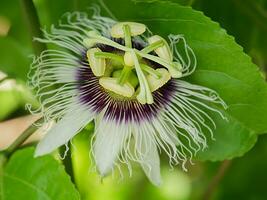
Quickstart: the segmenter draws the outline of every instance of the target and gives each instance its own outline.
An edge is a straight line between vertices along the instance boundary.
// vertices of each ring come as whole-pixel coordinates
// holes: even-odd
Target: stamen
[[[142,70],[146,71],[148,73],[156,78],[160,78],[161,77],[161,73],[160,73],[151,67],[147,66],[149,65],[144,64],[140,64]]]
[[[154,50],[159,57],[167,60],[168,61],[172,62],[173,60],[173,56],[169,46],[167,42],[161,37],[157,35],[155,35],[149,38],[148,39],[149,44],[151,45],[159,41],[163,42],[165,44],[159,47],[154,49]]]
[[[141,69],[137,56],[134,50],[131,51],[131,52],[133,60],[134,60],[135,65],[135,69],[137,73],[138,78],[140,86],[140,91],[138,95],[137,96],[137,100],[142,104],[152,104],[154,102],[153,97],[150,90],[148,83],[144,74],[142,70]]]
[[[162,40],[158,40],[160,41],[157,41],[147,46],[140,51],[144,53],[149,53],[160,47],[164,45],[164,42]]]
[[[152,75],[150,74],[146,77],[150,88],[151,92],[155,91],[167,83],[171,78],[170,74],[169,74],[168,70],[167,70],[163,68],[159,68],[154,71],[158,72],[161,75],[160,78],[156,78]]]
[[[131,30],[129,25],[128,24],[124,24],[123,27],[124,36],[125,42],[125,46],[129,48],[132,48],[131,35]]]
[[[103,52],[96,52],[95,55],[96,58],[100,58],[111,59],[120,63],[120,64],[124,64],[123,59],[123,57],[119,55],[113,53]]]
[[[182,77],[182,72],[177,70],[176,67],[178,65],[171,62],[169,62],[163,59],[156,56],[150,55],[151,54],[146,54],[142,52],[135,49],[136,54],[140,55],[141,57],[146,58],[155,62],[156,62],[161,65],[165,67],[169,70],[170,73],[173,78],[178,78]]]
[[[122,84],[118,84],[118,79],[116,78],[107,77],[103,77],[99,79],[99,84],[106,89],[115,93],[122,96],[130,98],[131,97],[132,97],[135,91],[133,86],[128,82],[125,83],[121,85]]]
[[[131,36],[135,36],[143,34],[146,30],[146,26],[144,24],[133,22],[121,22],[116,24],[112,27],[110,32],[112,37],[117,38],[123,38],[125,36],[124,33],[123,27],[124,25],[128,25],[130,28],[131,32]]]
[[[129,76],[131,72],[132,68],[133,67],[125,66],[124,67],[118,80],[118,82],[121,86],[122,85],[125,83]]]
[[[136,75],[133,71],[130,71],[128,76],[127,81],[135,88],[139,83],[138,79]],[[112,73],[112,77],[117,78],[119,78],[121,75],[123,70],[117,70]]]
[[[96,43],[108,45],[123,51],[127,51],[131,50],[131,49],[117,43],[112,40],[102,36],[92,36],[92,37],[84,39],[83,42],[86,47],[91,48],[91,46],[89,46],[93,43],[96,44]]]
[[[92,48],[87,51],[87,55],[88,61],[94,75],[98,77],[101,76],[103,76],[105,72],[106,67],[106,63],[105,59],[101,58],[96,58],[95,55],[96,52],[100,52],[102,51],[98,48]]]

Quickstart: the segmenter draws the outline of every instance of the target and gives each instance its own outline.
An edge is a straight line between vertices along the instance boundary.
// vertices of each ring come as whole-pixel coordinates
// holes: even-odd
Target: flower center
[[[99,84],[112,96],[122,98],[136,99],[142,104],[152,104],[154,101],[152,93],[160,88],[168,82],[172,78],[178,78],[182,76],[182,68],[180,63],[174,62],[172,53],[167,43],[162,37],[155,35],[147,39],[148,45],[140,50],[134,48],[132,37],[138,36],[142,34],[146,31],[146,26],[142,24],[133,22],[122,22],[116,24],[111,28],[110,33],[113,38],[123,38],[125,46],[106,37],[105,37],[94,31],[90,31],[88,34],[88,38],[84,39],[84,43],[87,48],[87,58],[93,74],[99,78]],[[106,52],[97,47],[98,44],[106,45],[116,49],[119,51]],[[148,60],[158,63],[161,67],[157,68],[149,64]],[[156,55],[151,54],[153,51]]]

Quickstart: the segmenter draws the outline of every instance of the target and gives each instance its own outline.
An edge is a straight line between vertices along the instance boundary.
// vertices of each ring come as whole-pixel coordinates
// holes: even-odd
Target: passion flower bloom
[[[52,26],[50,32],[44,31],[44,38],[36,40],[52,45],[53,49],[46,50],[38,57],[34,59],[30,76],[30,85],[36,92],[36,96],[41,105],[40,109],[34,112],[42,113],[46,122],[55,121],[54,125],[37,146],[35,155],[40,156],[51,152],[62,145],[66,144],[89,123],[93,121],[95,125],[94,133],[92,140],[91,154],[95,162],[96,168],[102,177],[113,171],[116,166],[120,168],[120,164],[126,164],[131,172],[131,162],[139,163],[147,176],[153,184],[159,185],[161,181],[160,174],[160,162],[159,153],[167,153],[170,165],[182,164],[183,170],[187,160],[192,158],[195,153],[207,147],[206,135],[212,135],[215,124],[212,118],[206,112],[211,111],[223,116],[220,111],[210,106],[211,103],[225,105],[221,98],[213,90],[186,82],[182,78],[191,74],[196,69],[196,58],[193,51],[188,45],[182,35],[169,35],[168,42],[161,36],[152,34],[144,24],[133,22],[118,22],[106,17],[101,17],[97,12],[90,18],[84,13],[75,12],[66,15],[64,23],[60,22],[57,28]]]

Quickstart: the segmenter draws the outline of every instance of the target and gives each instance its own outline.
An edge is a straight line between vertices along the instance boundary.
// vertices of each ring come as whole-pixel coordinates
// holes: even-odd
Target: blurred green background
[[[120,181],[111,177],[101,181],[97,175],[88,172],[89,161],[87,157],[88,145],[84,138],[87,134],[81,134],[76,137],[74,142],[79,146],[79,154],[73,149],[74,154],[72,158],[74,173],[74,178],[83,198],[95,200],[110,199],[133,199],[174,200],[207,199],[210,194],[212,199],[225,200],[235,200],[239,199],[250,200],[267,200],[267,188],[266,184],[267,176],[267,135],[260,136],[254,148],[243,157],[221,163],[217,162],[197,162],[192,166],[188,166],[190,172],[184,173],[178,166],[171,170],[167,160],[162,162],[162,174],[164,182],[161,188],[156,188],[149,183],[140,169],[136,167],[133,178],[129,178],[126,174],[124,179]],[[31,61],[29,55],[33,55],[30,32],[22,5],[20,0],[0,0],[0,121],[4,121],[30,114],[25,109],[25,102],[36,103],[26,85],[26,79]],[[267,0],[171,0],[186,5],[191,5],[194,9],[202,11],[213,20],[218,22],[229,34],[234,36],[236,40],[252,58],[253,62],[257,64],[264,77],[266,77],[267,65]],[[68,11],[83,10],[90,6],[90,0],[34,0],[40,20],[41,26],[45,27],[57,22],[61,15]],[[0,129],[0,137],[5,133]],[[7,72],[7,77],[2,71]]]

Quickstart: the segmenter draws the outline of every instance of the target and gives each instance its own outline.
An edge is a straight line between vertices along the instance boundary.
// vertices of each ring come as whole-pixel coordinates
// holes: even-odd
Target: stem
[[[42,33],[40,28],[40,24],[36,9],[34,5],[32,0],[21,0],[21,2],[24,12],[28,26],[29,30],[30,30],[31,38],[42,38]],[[46,48],[45,44],[32,40],[32,45],[35,55],[40,55],[40,53],[46,49]]]
[[[231,164],[232,161],[230,160],[224,160],[219,167],[218,171],[217,172],[214,177],[213,177],[211,181],[206,189],[202,198],[204,200],[210,200],[212,197],[217,188],[217,187],[222,179],[229,168]]]
[[[142,53],[147,53],[145,54],[149,53],[154,50],[164,45],[164,42],[162,40],[158,40],[160,41],[157,41],[149,45],[141,50]]]
[[[124,67],[120,76],[118,80],[118,82],[121,86],[122,85],[125,83],[129,76],[131,72],[132,68],[133,67],[125,66]]]
[[[123,57],[112,53],[102,52],[97,52],[94,54],[96,58],[101,58],[110,59],[120,62],[118,63],[124,64]]]
[[[22,144],[39,128],[34,124],[37,123],[42,123],[44,122],[44,118],[41,118],[37,120],[29,127],[14,141],[4,152],[7,157],[8,157]]]
[[[161,74],[157,71],[153,69],[153,68],[149,66],[144,64],[140,64],[142,70],[143,70],[150,74],[156,78],[160,78],[161,76]]]
[[[5,155],[1,152],[0,153],[0,199],[3,199],[3,184],[4,170],[4,166],[5,164],[7,159],[6,159]]]
[[[91,36],[91,38],[89,39],[85,39],[91,42],[89,43],[98,43],[103,44],[114,47],[115,48],[119,49],[123,51],[129,51],[130,49],[113,41],[113,40],[106,38],[102,36]]]
[[[131,35],[131,33],[130,26],[126,24],[127,25],[123,25],[124,36],[125,40],[125,46],[129,48],[132,48]]]

